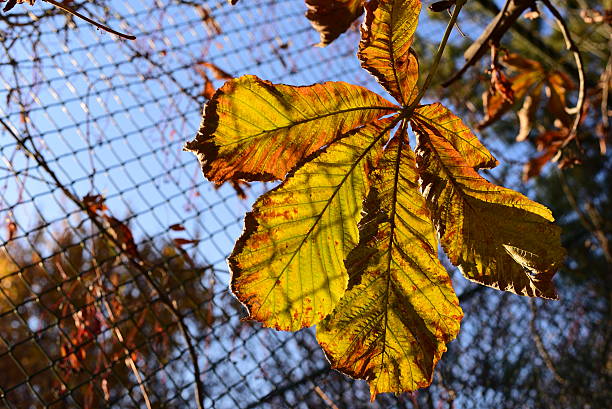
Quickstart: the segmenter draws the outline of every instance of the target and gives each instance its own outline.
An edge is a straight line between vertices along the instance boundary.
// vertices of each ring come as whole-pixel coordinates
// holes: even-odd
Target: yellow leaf
[[[320,33],[320,41],[317,46],[324,46],[328,45],[348,29],[351,25],[363,12],[363,4],[364,0],[306,0],[306,4],[308,9],[306,16],[311,22],[312,26]]]
[[[446,138],[441,125],[422,116],[423,111],[418,111],[410,121],[417,136],[417,166],[422,182],[422,190],[429,207],[443,247],[452,263],[457,266],[468,279],[489,286],[523,295],[556,298],[552,277],[563,261],[565,252],[560,245],[560,229],[551,223],[554,219],[549,209],[512,190],[491,184],[477,173],[469,158],[454,140]]]
[[[449,141],[458,151],[462,152],[466,162],[470,167],[479,168],[492,168],[498,165],[498,162],[488,150],[461,120],[440,103],[431,104],[419,107],[415,110],[413,117],[419,122],[421,122],[430,128],[435,128],[441,137]]]
[[[262,196],[255,204],[252,212],[247,214],[244,233],[237,243],[229,262],[232,273],[232,289],[237,298],[247,306],[251,318],[260,321],[266,326],[284,330],[296,330],[316,324],[328,314],[343,295],[347,285],[348,276],[343,261],[358,240],[357,224],[362,202],[366,195],[365,170],[372,154],[380,149],[393,119],[387,118],[381,121],[372,123],[331,144],[325,151],[307,161],[290,175],[280,186]]]
[[[421,0],[379,0],[366,3],[366,14],[362,29],[362,35],[358,55],[362,63],[362,67],[372,74],[388,92],[404,106],[409,105],[417,95],[418,65],[417,57],[410,48],[417,25],[421,6]]]
[[[213,182],[221,183],[231,179],[260,180],[273,180],[282,178],[298,163],[309,155],[348,131],[395,110],[393,104],[365,88],[341,82],[331,82],[300,87],[271,83],[252,76],[244,76],[226,82],[206,105],[200,130],[195,140],[187,143],[185,149],[194,152],[200,160],[205,176]]]
[[[317,337],[333,367],[355,378],[365,379],[369,382],[372,399],[379,393],[412,391],[431,384],[434,367],[446,349],[446,343],[455,338],[459,330],[462,313],[448,274],[437,258],[437,245],[425,201],[419,191],[414,154],[409,147],[405,133],[397,136],[389,143],[376,169],[371,176],[371,189],[365,204],[365,215],[360,224],[360,244],[349,256],[346,263],[350,276],[349,289],[331,314],[317,327]]]

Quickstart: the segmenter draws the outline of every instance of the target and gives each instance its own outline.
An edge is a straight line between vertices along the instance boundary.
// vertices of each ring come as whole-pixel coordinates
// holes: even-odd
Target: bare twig
[[[57,2],[53,0],[42,0],[62,10],[83,20],[89,23],[102,30],[126,39],[135,41],[136,37],[132,35],[122,33],[114,30],[108,27],[89,18],[70,7],[65,4]]]
[[[103,295],[103,291],[104,285],[102,279],[102,275],[100,271],[100,267],[95,256],[95,246],[92,246],[92,260],[95,264],[96,278],[98,282],[96,287],[93,288],[97,294],[96,295],[106,310],[114,333],[117,339],[123,348],[125,356],[125,363],[132,371],[136,379],[145,403],[147,409],[152,409],[152,408],[149,396],[141,374],[136,364],[120,329],[116,322],[116,318],[113,310],[109,302]],[[57,266],[61,268],[61,264]]]
[[[434,60],[423,85],[418,95],[415,99],[412,105],[418,104],[430,85],[436,73],[451,32],[457,20],[459,14],[462,8],[465,4],[467,0],[458,0],[455,5],[452,15],[448,23],[441,41],[438,47]]]
[[[576,137],[578,128],[582,117],[585,101],[585,75],[582,57],[578,48],[571,35],[571,34],[563,17],[560,13],[549,0],[541,0],[553,15],[565,40],[566,48],[573,54],[578,72],[579,86],[578,99],[575,108],[574,108],[576,117],[567,137],[563,143],[561,149],[565,147]]]
[[[609,128],[608,107],[609,85],[612,78],[612,56],[611,54],[606,65],[606,68],[601,80],[602,93],[601,108],[600,106],[602,120],[603,132],[603,136],[600,143],[600,151],[602,155],[606,155],[606,148],[607,140],[609,137]],[[612,38],[609,42],[609,44],[612,48]]]
[[[531,332],[535,342],[537,350],[544,362],[547,367],[553,375],[555,379],[561,384],[566,384],[567,382],[564,378],[560,376],[553,363],[552,359],[548,353],[545,347],[541,337],[537,330],[536,323],[536,318],[537,310],[534,299],[530,299],[530,305],[532,316],[530,323]]]
[[[578,217],[583,227],[593,235],[603,253],[605,258],[609,264],[612,264],[612,249],[610,249],[610,244],[601,222],[601,217],[592,205],[587,209],[588,214],[581,209],[575,196],[564,175],[563,170],[558,170],[559,179],[561,183],[561,187],[570,205]]]
[[[525,10],[534,5],[534,0],[507,0],[502,9],[473,44],[465,51],[464,56],[466,62],[461,69],[457,71],[454,75],[443,83],[442,86],[447,87],[457,80],[486,53],[487,49],[491,44],[498,45],[501,38],[511,27]]]

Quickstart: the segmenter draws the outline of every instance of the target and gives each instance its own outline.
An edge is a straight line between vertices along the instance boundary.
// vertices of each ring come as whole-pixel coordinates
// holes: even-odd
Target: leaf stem
[[[418,95],[411,105],[417,105],[429,87],[436,73],[451,32],[456,23],[460,11],[465,4],[467,0],[457,0],[451,17],[445,30],[442,40],[439,45],[431,67],[423,85]]]

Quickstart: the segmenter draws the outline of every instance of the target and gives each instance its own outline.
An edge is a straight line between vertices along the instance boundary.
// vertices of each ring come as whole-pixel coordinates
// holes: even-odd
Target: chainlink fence
[[[384,395],[370,404],[367,383],[346,378],[330,369],[311,328],[294,334],[263,329],[256,323],[240,320],[246,314],[228,290],[229,274],[225,261],[241,231],[243,217],[253,200],[271,185],[215,186],[203,179],[196,158],[181,147],[196,135],[206,97],[227,78],[251,73],[272,81],[299,85],[330,80],[341,80],[380,89],[354,58],[359,35],[354,29],[327,48],[312,47],[319,39],[304,17],[305,3],[293,0],[244,0],[232,8],[226,1],[140,1],[72,2],[74,7],[116,29],[137,35],[137,41],[125,41],[66,16],[46,3],[23,4],[0,16],[0,136],[1,247],[0,260],[0,406],[8,408],[195,408],[198,398],[209,408],[307,407],[351,408],[432,407],[527,407],[564,392],[578,366],[582,379],[566,392],[578,395],[586,388],[604,389],[606,384],[587,363],[602,351],[592,327],[605,318],[605,305],[591,305],[572,295],[590,290],[570,286],[554,306],[456,282],[466,316],[459,339],[451,344],[429,390],[400,396]],[[419,35],[433,47],[442,32],[434,22],[420,27]],[[478,31],[488,21],[463,21],[464,32]]]

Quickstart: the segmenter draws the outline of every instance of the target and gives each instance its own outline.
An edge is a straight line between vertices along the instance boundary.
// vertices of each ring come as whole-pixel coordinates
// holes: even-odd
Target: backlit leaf
[[[360,244],[349,256],[346,263],[353,285],[347,292],[330,316],[318,325],[317,336],[333,367],[353,377],[369,380],[372,399],[379,393],[411,391],[431,384],[434,367],[446,349],[446,343],[455,338],[458,333],[462,312],[447,273],[437,258],[437,245],[425,201],[419,191],[414,156],[404,135],[396,136],[389,144],[375,171],[371,175],[371,190],[365,205],[365,215],[360,224]]]
[[[253,76],[244,76],[226,82],[206,105],[200,130],[195,140],[186,143],[186,149],[197,154],[206,177],[213,182],[221,183],[230,179],[261,180],[271,180],[283,178],[295,165],[309,155],[348,131],[393,111],[393,104],[365,88],[341,82],[330,82],[308,86],[298,87],[280,84],[276,85]]]
[[[553,219],[550,210],[515,191],[491,184],[477,173],[469,159],[455,142],[444,137],[444,133],[435,122],[426,120],[417,112],[411,122],[417,137],[417,167],[422,180],[422,190],[429,207],[443,247],[452,263],[459,267],[463,274],[469,279],[482,284],[523,295],[556,298],[552,277],[564,260],[564,251],[560,244],[560,229],[551,223]]]
[[[431,104],[419,107],[415,110],[414,116],[417,122],[421,122],[430,128],[435,128],[441,137],[449,141],[456,149],[462,153],[468,165],[475,168],[492,168],[497,166],[498,162],[487,149],[461,120],[440,103]]]
[[[567,127],[571,126],[572,120],[566,109],[566,92],[574,87],[571,79],[561,72],[554,70],[548,70],[536,61],[528,59],[516,54],[507,54],[502,61],[505,66],[516,72],[514,76],[510,77],[511,89],[515,101],[525,99],[522,110],[517,113],[521,124],[521,129],[517,137],[518,141],[524,140],[528,135],[530,128],[529,118],[532,118],[539,107],[541,93],[544,86],[548,100],[546,107],[547,111],[556,119],[560,120],[562,125]],[[484,94],[485,118],[477,126],[483,128],[493,123],[512,108],[513,103],[507,101],[501,93],[494,93],[490,91]]]
[[[328,45],[348,29],[358,16],[359,17],[363,12],[363,4],[364,0],[306,0],[306,4],[308,8],[306,16],[311,22],[312,26],[320,33],[320,41],[316,46],[324,46]]]
[[[544,79],[544,72],[540,71],[527,71],[519,73],[515,76],[510,78],[511,87],[515,101],[519,101],[526,96],[532,87],[537,87]],[[508,103],[500,93],[493,94],[488,93],[485,98],[485,118],[478,124],[478,128],[483,128],[488,126],[497,120],[512,108],[512,104]]]
[[[413,40],[421,7],[421,0],[374,0],[365,4],[366,14],[362,29],[362,35],[358,55],[362,63],[363,68],[375,76],[384,88],[403,105],[409,105],[417,95],[418,65],[417,57],[410,48]]]
[[[245,220],[245,230],[229,260],[232,273],[232,289],[237,298],[247,306],[251,318],[260,321],[266,326],[286,330],[296,330],[316,324],[328,314],[343,295],[347,285],[348,277],[343,261],[358,242],[357,226],[362,202],[366,195],[365,170],[372,154],[381,147],[387,133],[384,128],[393,120],[387,119],[368,125],[333,143],[322,152],[309,160],[296,170],[278,187],[260,197]]]

